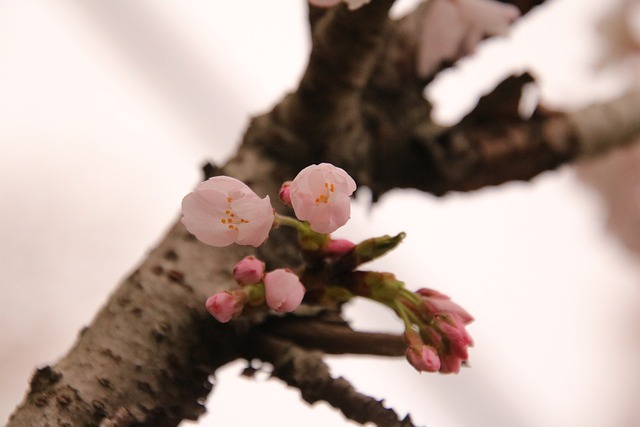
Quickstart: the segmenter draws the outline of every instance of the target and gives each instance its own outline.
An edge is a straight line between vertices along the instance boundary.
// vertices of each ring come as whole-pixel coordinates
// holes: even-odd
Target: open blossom
[[[305,289],[297,275],[292,272],[288,269],[277,269],[266,274],[264,279],[265,291],[265,296],[267,305],[277,312],[292,312],[300,305],[305,293]]]
[[[233,277],[240,285],[254,284],[262,281],[265,269],[265,263],[253,256],[246,256],[234,266],[233,273]]]
[[[347,3],[349,10],[354,10],[370,2],[370,0],[309,0],[309,3],[314,6],[327,8],[334,6],[339,3],[343,1]]]
[[[208,298],[205,305],[210,314],[216,318],[219,322],[224,323],[229,322],[234,317],[241,313],[244,303],[244,299],[237,293],[225,291],[214,295]]]
[[[506,34],[510,26],[520,15],[519,9],[513,5],[494,0],[431,0],[428,4],[428,9],[423,19],[419,36],[416,63],[416,70],[419,76],[427,77],[433,74],[443,63],[452,62],[474,51],[476,45],[486,37]]]
[[[182,201],[182,222],[191,233],[204,243],[218,247],[224,247],[234,243],[256,247],[261,245],[267,238],[274,220],[274,212],[268,196],[262,199],[245,184],[238,180],[227,176],[217,176],[201,183],[197,186],[196,190],[188,194]]]
[[[319,233],[331,233],[346,223],[350,217],[350,197],[356,188],[355,181],[342,169],[327,163],[316,165],[311,165],[302,170],[293,180],[290,187],[290,198],[295,213],[298,219],[308,221],[312,230]]]

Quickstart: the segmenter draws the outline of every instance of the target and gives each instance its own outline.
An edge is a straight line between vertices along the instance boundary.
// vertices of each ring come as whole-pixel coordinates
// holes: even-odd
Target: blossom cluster
[[[264,243],[275,223],[304,227],[308,226],[313,233],[327,234],[336,230],[347,222],[350,216],[350,196],[356,189],[355,181],[342,169],[327,163],[306,167],[291,181],[284,184],[280,192],[280,199],[292,207],[299,221],[276,214],[268,196],[261,198],[243,182],[229,176],[217,176],[199,184],[196,189],[184,198],[182,204],[182,223],[198,240],[211,246],[224,247],[234,244],[258,247]],[[218,321],[227,322],[241,313],[244,305],[259,305],[265,302],[272,309],[278,312],[293,312],[302,301],[305,291],[297,275],[290,270],[280,269],[265,273],[263,263],[254,257],[249,257],[239,261],[234,270],[234,277],[241,288],[231,291],[221,292],[209,298],[206,304],[208,310]],[[328,252],[347,251],[354,245],[347,241],[322,238]],[[255,295],[264,295],[262,299]]]
[[[241,313],[243,308],[246,304],[253,306],[260,305],[266,302],[267,306],[277,312],[292,312],[300,305],[305,293],[305,289],[297,275],[288,269],[278,269],[265,273],[265,263],[253,256],[247,256],[236,264],[233,271],[233,277],[241,288],[235,290],[220,292],[210,297],[206,302],[206,308],[218,321],[225,323]]]
[[[328,163],[305,167],[293,180],[283,183],[278,198],[293,209],[296,218],[276,214],[268,196],[262,198],[241,181],[227,176],[216,176],[202,183],[184,198],[182,204],[182,223],[200,242],[223,248],[233,243],[257,247],[264,243],[275,226],[291,226],[298,232],[299,246],[307,265],[304,270],[297,272],[284,268],[268,271],[264,262],[253,256],[246,256],[235,265],[232,276],[237,284],[236,288],[217,293],[206,300],[206,308],[219,322],[227,322],[240,315],[245,308],[265,306],[278,313],[294,312],[304,300],[311,304],[344,302],[356,296],[369,298],[390,307],[405,322],[406,358],[417,371],[457,373],[468,358],[468,347],[474,343],[465,328],[473,319],[469,313],[445,295],[425,287],[412,293],[392,274],[356,270],[358,266],[381,256],[398,246],[406,234],[371,238],[356,244],[346,239],[334,239],[329,235],[348,222],[350,215],[350,197],[356,189],[356,183],[344,170]],[[309,279],[313,292],[308,292],[303,283]],[[331,283],[325,283],[327,277],[331,277]]]
[[[419,371],[450,373],[457,373],[468,358],[468,347],[472,345],[473,341],[466,330],[465,326],[474,320],[468,312],[445,295],[431,289],[423,288],[415,292],[419,297],[419,302],[416,306],[408,302],[407,306],[417,318],[418,332],[412,328],[405,331],[405,338],[408,344],[406,356],[411,365]]]
[[[198,185],[196,189],[185,197],[182,202],[182,224],[199,240],[212,246],[224,247],[233,243],[257,247],[263,244],[267,238],[275,220],[274,210],[268,196],[261,198],[243,182],[229,176],[216,176]],[[281,192],[281,199],[292,206],[298,219],[307,221],[311,230],[320,233],[332,233],[347,222],[350,216],[350,196],[357,189],[354,180],[342,169],[327,163],[311,165],[301,171],[291,182],[285,183]]]

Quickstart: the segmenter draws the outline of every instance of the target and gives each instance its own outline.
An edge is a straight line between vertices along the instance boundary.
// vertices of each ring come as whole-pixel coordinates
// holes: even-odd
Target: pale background
[[[205,159],[223,162],[233,150],[250,117],[271,107],[286,91],[292,90],[304,66],[309,44],[305,22],[306,6],[302,0],[164,0],[0,0],[0,383],[0,419],[5,419],[22,397],[33,368],[52,362],[64,354],[119,280],[136,265],[178,214],[180,200],[200,179],[199,167]],[[370,358],[329,358],[334,374],[349,377],[359,390],[385,400],[403,414],[410,410],[415,422],[433,427],[631,427],[640,425],[637,397],[640,393],[640,263],[604,230],[605,211],[597,196],[566,167],[524,183],[515,183],[470,194],[439,198],[406,191],[386,195],[378,206],[368,209],[366,192],[355,202],[353,220],[336,235],[356,239],[406,230],[409,238],[397,251],[372,268],[393,271],[412,288],[428,285],[452,296],[478,319],[469,328],[477,344],[471,351],[471,368],[456,376],[417,374],[405,361]],[[452,120],[509,70],[533,66],[541,82],[543,99],[555,107],[573,108],[617,93],[616,76],[594,75],[591,65],[598,50],[592,23],[605,6],[594,0],[555,0],[517,25],[511,39],[493,42],[479,50],[479,61],[465,61],[461,71],[449,73],[437,82],[430,96],[442,103],[436,114],[443,120]],[[199,425],[250,426],[354,426],[326,405],[304,406],[297,393],[274,381],[240,379],[241,362],[218,371],[218,384],[208,403],[214,413],[202,419]],[[357,328],[399,330],[399,325],[387,311],[358,302],[347,312]],[[401,0],[397,11],[413,2]]]

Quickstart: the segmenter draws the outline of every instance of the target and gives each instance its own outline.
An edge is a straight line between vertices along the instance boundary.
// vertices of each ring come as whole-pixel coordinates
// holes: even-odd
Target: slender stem
[[[274,226],[288,226],[293,228],[299,231],[307,231],[308,225],[297,219],[286,215],[282,215],[275,213]]]

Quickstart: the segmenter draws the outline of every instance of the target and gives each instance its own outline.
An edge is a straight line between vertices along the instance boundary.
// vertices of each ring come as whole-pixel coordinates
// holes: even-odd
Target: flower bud
[[[238,262],[233,269],[233,278],[241,285],[254,284],[262,281],[265,269],[265,263],[253,256],[247,256]]]
[[[471,323],[474,319],[466,310],[456,303],[451,300],[450,297],[437,291],[426,288],[421,288],[415,292],[422,297],[422,303],[427,312],[433,315],[448,313],[452,313],[458,316],[462,321],[465,324]]]
[[[277,312],[292,312],[300,305],[305,293],[305,289],[297,275],[292,272],[288,269],[279,269],[266,273],[264,280],[265,290],[265,296],[267,305]]]
[[[227,323],[234,317],[241,313],[244,303],[244,298],[236,292],[223,291],[208,298],[205,305],[210,314],[222,323]]]
[[[460,318],[454,314],[437,319],[436,324],[446,342],[448,342],[449,347],[452,354],[464,360],[468,359],[468,347],[474,343],[466,330],[464,324]]]
[[[325,252],[329,254],[338,256],[343,255],[348,252],[356,246],[353,242],[345,239],[331,239],[327,244],[325,248]]]
[[[409,347],[406,353],[406,357],[410,364],[417,370],[421,372],[436,372],[440,370],[441,364],[440,359],[435,349],[427,345],[423,345],[420,347]]]
[[[290,193],[291,181],[286,181],[281,187],[281,188],[279,192],[279,197],[282,202],[287,206],[291,206],[291,198]]]

